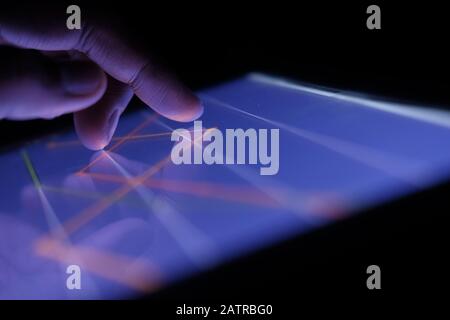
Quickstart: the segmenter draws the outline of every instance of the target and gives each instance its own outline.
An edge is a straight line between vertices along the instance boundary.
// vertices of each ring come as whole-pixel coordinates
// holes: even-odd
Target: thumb
[[[21,50],[6,48],[0,50],[0,119],[5,118],[13,120],[25,120],[39,118],[51,119],[60,115],[77,111],[87,108],[99,100],[104,93],[107,85],[107,79],[103,71],[90,61],[70,61],[58,62],[35,51]]]

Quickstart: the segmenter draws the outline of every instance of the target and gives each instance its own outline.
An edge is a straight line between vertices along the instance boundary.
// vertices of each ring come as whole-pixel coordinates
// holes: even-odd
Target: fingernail
[[[116,129],[118,123],[119,117],[119,110],[115,110],[111,115],[108,120],[107,125],[106,131],[107,135],[106,134],[108,143],[110,142],[113,135]]]
[[[204,112],[204,107],[202,103],[198,97],[193,94],[192,94],[184,100],[187,102],[183,104],[183,109],[181,110],[177,110],[176,114],[174,114],[173,119],[179,121],[184,122],[188,122],[196,120],[202,116]]]
[[[194,117],[196,118],[194,119],[197,119],[201,117],[203,115],[204,111],[204,106],[202,102],[200,101],[197,113]]]
[[[79,61],[74,61],[62,64],[60,69],[61,71],[61,80],[65,91],[70,94],[77,95],[86,95],[95,93],[101,86],[104,76],[101,70],[95,65],[91,63]]]

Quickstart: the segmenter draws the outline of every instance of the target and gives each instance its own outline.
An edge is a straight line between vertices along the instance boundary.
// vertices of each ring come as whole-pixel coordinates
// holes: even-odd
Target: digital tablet
[[[450,172],[450,117],[447,112],[429,107],[388,102],[359,94],[335,91],[256,73],[197,92],[206,108],[203,116],[196,123],[178,123],[163,118],[144,106],[138,111],[124,116],[111,143],[104,151],[92,152],[83,147],[72,132],[57,134],[30,142],[0,155],[0,298],[75,299],[130,298],[142,294],[151,294],[173,283],[297,235],[306,233],[369,208],[448,180]]]

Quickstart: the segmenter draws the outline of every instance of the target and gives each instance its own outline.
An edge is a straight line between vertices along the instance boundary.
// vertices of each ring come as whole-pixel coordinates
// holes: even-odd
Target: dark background
[[[450,104],[450,73],[448,39],[448,11],[441,5],[425,2],[366,2],[352,3],[340,1],[250,2],[219,1],[178,3],[169,1],[128,1],[119,3],[90,1],[81,3],[83,13],[97,15],[128,36],[130,40],[157,55],[193,89],[213,85],[251,71],[259,71],[346,90],[361,91],[394,99],[439,106],[446,109]],[[343,307],[363,303],[373,307],[386,302],[396,304],[398,299],[405,298],[421,301],[408,307],[418,307],[426,297],[443,298],[439,291],[446,288],[448,268],[446,263],[449,239],[446,220],[449,190],[447,184],[378,208],[358,216],[228,264],[167,289],[149,298],[162,308],[169,301],[174,304],[191,302],[216,303],[253,303],[278,305],[277,312],[298,310],[318,304],[327,305],[332,302],[340,302]],[[0,122],[1,146],[5,147],[55,130],[70,129],[72,117],[66,116],[52,121]],[[371,264],[380,265],[382,272],[382,291],[368,291],[365,285],[366,267]],[[382,30],[366,30],[366,7],[377,3],[381,8]],[[8,10],[17,5],[8,3]],[[16,10],[28,10],[25,5]]]

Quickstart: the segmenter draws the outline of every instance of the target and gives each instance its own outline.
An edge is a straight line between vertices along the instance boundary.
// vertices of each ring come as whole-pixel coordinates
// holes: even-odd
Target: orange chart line
[[[115,150],[125,142],[131,137],[157,119],[158,115],[158,114],[155,113],[134,129],[108,149],[110,152]],[[87,165],[83,168],[78,171],[78,174],[83,173],[88,169],[91,167],[100,160],[104,158],[105,154],[101,154],[101,155]]]
[[[148,179],[142,184],[147,187],[159,189],[174,192],[192,195],[202,197],[213,198],[235,202],[245,203],[254,205],[272,207],[280,207],[280,203],[265,194],[257,189],[239,186],[225,185],[200,181],[185,181],[161,179]],[[128,183],[128,179],[120,176],[96,173],[89,173],[89,177],[99,180],[117,183]]]
[[[80,191],[76,189],[73,189],[61,187],[55,187],[48,185],[42,185],[43,190],[58,193],[64,195],[97,200],[108,195],[105,193],[91,192],[93,191],[86,192]],[[139,198],[136,197],[135,199],[124,199],[124,203],[137,208],[142,208],[143,206]]]
[[[68,236],[69,235],[76,231],[101,213],[130,192],[137,186],[140,185],[149,178],[156,173],[171,160],[170,154],[165,157],[145,171],[142,175],[136,177],[128,180],[128,184],[124,185],[109,195],[83,210],[78,214],[70,219],[61,226]],[[191,141],[195,146],[196,140]],[[205,133],[212,129],[210,127]]]
[[[127,184],[121,187],[109,195],[101,199],[72,218],[63,224],[62,228],[66,231],[67,234],[71,234],[100,214],[114,203],[122,198],[135,188],[137,186],[142,183],[151,176],[160,170],[169,160],[171,156],[168,156],[161,160],[156,164],[151,167],[142,175],[136,178],[129,179]]]
[[[147,261],[137,261],[129,257],[113,253],[103,251],[93,248],[85,246],[77,246],[66,244],[58,240],[51,237],[44,237],[36,240],[34,248],[37,255],[63,263],[70,264],[77,264],[84,270],[91,272],[105,278],[127,286],[141,292],[150,292],[160,287],[162,282],[160,273],[157,267],[153,264]]]
[[[149,134],[145,134],[129,136],[130,137],[124,136],[114,137],[110,140],[113,141],[119,141],[124,139],[127,140],[139,140],[143,139],[160,137],[164,136],[168,136],[172,134],[172,132],[161,132],[159,133]],[[47,144],[47,148],[51,149],[69,146],[79,145],[82,143],[78,140],[73,140],[69,141],[53,142],[48,142]]]
[[[113,137],[110,141],[119,141],[123,139],[128,140],[126,141],[139,140],[168,136],[172,135],[172,132],[167,131],[169,132],[161,132],[149,134],[144,134],[128,136]],[[73,140],[69,141],[53,142],[48,142],[47,144],[47,148],[51,149],[70,146],[81,145],[81,142],[78,140]],[[192,133],[196,131],[194,130],[187,130]]]

